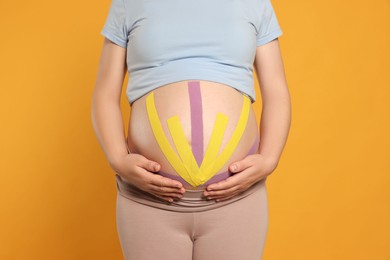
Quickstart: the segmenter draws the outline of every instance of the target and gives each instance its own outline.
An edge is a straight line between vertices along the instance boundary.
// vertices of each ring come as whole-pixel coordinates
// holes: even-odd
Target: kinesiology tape
[[[173,141],[177,151],[177,154],[170,144],[163,130],[154,101],[154,94],[153,90],[146,98],[146,105],[148,117],[155,138],[162,152],[170,164],[179,175],[187,182],[194,187],[204,184],[218,172],[226,163],[236,148],[245,130],[249,116],[250,106],[250,100],[248,96],[243,95],[243,103],[240,116],[233,133],[227,144],[218,155],[228,122],[228,117],[218,111],[215,121],[209,143],[203,157],[203,119],[202,102],[199,81],[190,81],[188,85],[191,115],[191,131],[192,145],[190,146],[187,140],[178,116],[173,116],[167,119],[167,124]]]

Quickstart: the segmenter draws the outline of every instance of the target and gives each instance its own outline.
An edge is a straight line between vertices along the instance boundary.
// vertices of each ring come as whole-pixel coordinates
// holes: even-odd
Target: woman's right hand
[[[126,182],[135,186],[144,191],[170,202],[172,202],[174,198],[181,198],[185,190],[182,184],[178,181],[153,173],[159,171],[161,166],[156,162],[152,161],[141,155],[136,153],[130,153],[121,158],[115,163],[111,165],[115,172]]]

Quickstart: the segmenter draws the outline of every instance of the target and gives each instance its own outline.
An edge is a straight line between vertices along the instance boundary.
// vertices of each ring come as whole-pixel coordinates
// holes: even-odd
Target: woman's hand
[[[277,164],[272,160],[262,155],[262,154],[257,153],[249,155],[242,160],[231,164],[228,170],[235,174],[224,180],[219,182],[208,185],[204,194],[206,196],[210,199],[214,199],[218,201],[221,201],[229,199],[246,190],[254,184],[270,175],[275,169]]]
[[[140,189],[165,200],[172,202],[174,198],[181,198],[185,190],[182,184],[178,181],[153,173],[159,171],[161,166],[156,162],[149,160],[145,157],[139,154],[134,153],[130,153],[118,160],[112,167],[125,182],[134,185]]]

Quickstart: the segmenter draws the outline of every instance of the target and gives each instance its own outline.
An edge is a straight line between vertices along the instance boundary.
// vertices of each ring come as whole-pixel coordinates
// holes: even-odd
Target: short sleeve
[[[124,2],[123,0],[111,0],[111,5],[104,25],[101,31],[101,34],[116,44],[124,48],[127,48],[127,43],[128,39],[126,21],[126,12]]]
[[[256,37],[256,45],[258,46],[263,45],[277,38],[283,34],[280,27],[274,10],[272,5],[271,0],[261,0],[262,6],[259,13],[260,17],[260,23]]]

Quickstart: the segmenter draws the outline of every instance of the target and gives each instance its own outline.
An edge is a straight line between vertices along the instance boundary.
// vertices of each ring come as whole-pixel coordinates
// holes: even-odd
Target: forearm
[[[108,98],[104,91],[95,91],[92,100],[92,122],[95,133],[100,144],[112,168],[116,171],[117,160],[128,154],[127,146],[124,129],[121,111],[119,101],[112,98]]]
[[[287,140],[291,119],[291,102],[287,86],[271,93],[266,93],[263,98],[261,119],[260,124],[260,136],[259,153],[263,155],[269,159],[274,168],[276,168],[284,147]]]

